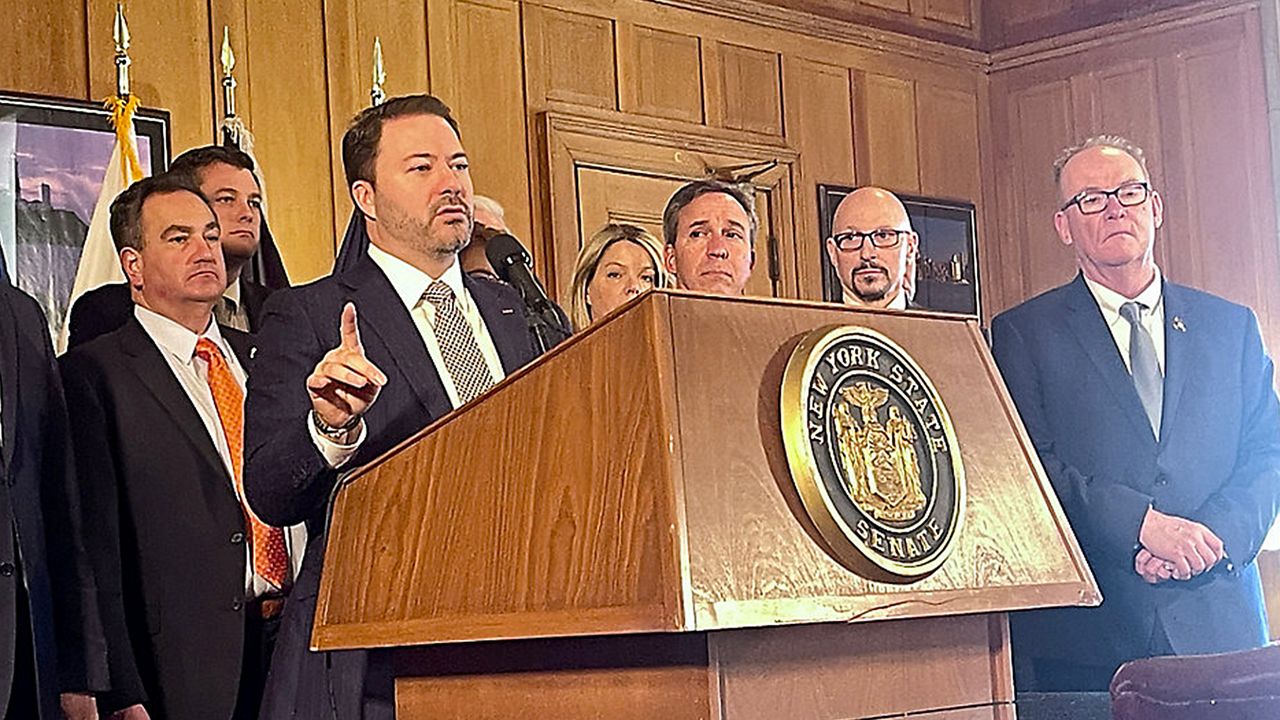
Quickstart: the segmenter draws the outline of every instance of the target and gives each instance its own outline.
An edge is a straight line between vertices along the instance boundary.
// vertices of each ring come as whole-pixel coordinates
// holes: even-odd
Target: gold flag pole
[[[383,62],[383,55],[380,41],[380,37],[375,37],[373,57],[373,72],[371,93],[371,105],[376,106],[380,105],[386,100],[386,96],[383,86],[386,80],[386,75]]]
[[[131,39],[126,19],[124,14],[122,2],[118,2],[115,15],[113,36],[115,45],[115,63],[117,71],[117,96],[127,102],[131,94],[129,68],[132,63],[128,53]]]
[[[224,25],[224,34],[222,42],[220,59],[222,70],[222,79],[224,110],[224,118],[236,118],[235,97],[235,90],[237,83],[233,75],[236,60],[229,39],[229,28]]]

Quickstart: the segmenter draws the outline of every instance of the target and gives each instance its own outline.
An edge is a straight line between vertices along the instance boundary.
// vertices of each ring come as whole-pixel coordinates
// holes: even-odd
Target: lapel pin
[[[1173,316],[1171,323],[1173,328],[1180,332],[1186,332],[1186,326],[1180,316]]]
[[[502,314],[507,315],[514,314],[514,309],[512,308],[502,308],[501,310]]]

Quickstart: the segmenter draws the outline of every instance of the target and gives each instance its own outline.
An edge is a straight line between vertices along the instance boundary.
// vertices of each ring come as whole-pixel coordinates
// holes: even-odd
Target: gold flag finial
[[[128,53],[131,40],[127,22],[125,18],[122,2],[118,2],[115,15],[113,36],[115,44],[115,62],[117,69],[117,95],[122,98],[127,98],[131,93],[129,75],[129,67],[131,63]]]
[[[236,117],[235,100],[235,92],[236,82],[233,76],[233,70],[235,66],[235,57],[229,39],[229,28],[224,25],[224,35],[221,50],[221,61],[223,76],[222,80],[224,107],[224,117],[231,118]]]
[[[380,37],[375,37],[373,60],[373,82],[371,92],[371,104],[376,107],[385,101],[386,97],[383,85],[386,80],[386,76],[383,61],[383,55],[380,41]]]

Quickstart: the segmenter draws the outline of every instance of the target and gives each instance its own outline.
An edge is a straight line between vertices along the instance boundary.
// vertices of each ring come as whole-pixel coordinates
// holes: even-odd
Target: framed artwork
[[[0,257],[12,283],[36,299],[46,315],[52,336],[56,338],[67,313],[67,305],[90,222],[115,141],[108,113],[100,103],[28,95],[0,93]],[[167,168],[170,149],[169,116],[165,111],[138,109],[134,119],[140,161],[147,176]]]
[[[981,317],[975,214],[975,206],[969,202],[899,194],[919,238],[913,303],[926,309]],[[835,211],[839,203],[855,188],[833,185],[818,185],[818,199],[823,287],[823,298],[830,302],[841,302],[842,292],[839,278],[827,255],[826,241],[831,235]]]

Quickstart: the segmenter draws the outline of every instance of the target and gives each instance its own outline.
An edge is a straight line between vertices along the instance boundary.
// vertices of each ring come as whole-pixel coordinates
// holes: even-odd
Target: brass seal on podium
[[[932,573],[944,563],[963,522],[964,473],[955,431],[945,405],[926,373],[905,350],[880,333],[858,326],[833,326],[813,331],[800,342],[788,361],[781,388],[782,431],[790,472],[807,514],[836,559],[868,578],[894,582],[914,581]]]

